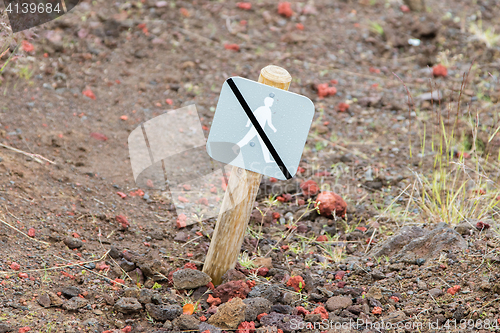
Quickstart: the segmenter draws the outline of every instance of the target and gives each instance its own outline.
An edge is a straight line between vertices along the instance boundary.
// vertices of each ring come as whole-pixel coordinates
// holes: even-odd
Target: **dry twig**
[[[43,160],[52,164],[55,165],[56,163],[38,154],[34,154],[25,152],[16,148],[0,143],[0,147],[4,147],[5,148],[24,155],[30,157],[37,162],[41,164],[43,164]]]

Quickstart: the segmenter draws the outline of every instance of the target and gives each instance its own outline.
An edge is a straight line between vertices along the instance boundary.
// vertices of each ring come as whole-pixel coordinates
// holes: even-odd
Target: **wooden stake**
[[[262,177],[262,175],[257,173],[233,166],[226,191],[219,214],[217,223],[204,265],[203,271],[211,277],[214,285],[220,284],[222,280],[222,276],[230,269],[235,267],[256,197]],[[258,82],[288,91],[292,79],[288,71],[283,68],[273,65],[269,65],[262,69],[259,77]],[[238,203],[233,207],[233,202]]]

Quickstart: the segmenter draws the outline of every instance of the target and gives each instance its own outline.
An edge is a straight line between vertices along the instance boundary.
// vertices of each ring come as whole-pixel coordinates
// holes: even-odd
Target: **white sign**
[[[207,142],[207,152],[215,160],[282,180],[290,179],[296,174],[314,114],[314,104],[307,97],[239,77],[232,77],[224,82]]]

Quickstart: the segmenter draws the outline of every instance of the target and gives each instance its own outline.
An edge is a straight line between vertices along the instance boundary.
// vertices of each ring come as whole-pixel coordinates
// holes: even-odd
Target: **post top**
[[[262,69],[259,78],[259,82],[279,88],[287,90],[292,80],[291,76],[287,70],[281,67],[273,65],[268,65]]]

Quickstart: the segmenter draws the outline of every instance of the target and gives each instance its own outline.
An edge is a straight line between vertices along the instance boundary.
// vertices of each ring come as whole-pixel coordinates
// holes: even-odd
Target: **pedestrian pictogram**
[[[232,77],[224,82],[207,143],[208,154],[215,160],[261,174],[283,180],[292,178],[296,173],[311,124],[314,112],[314,105],[307,97],[246,79],[238,77]]]

